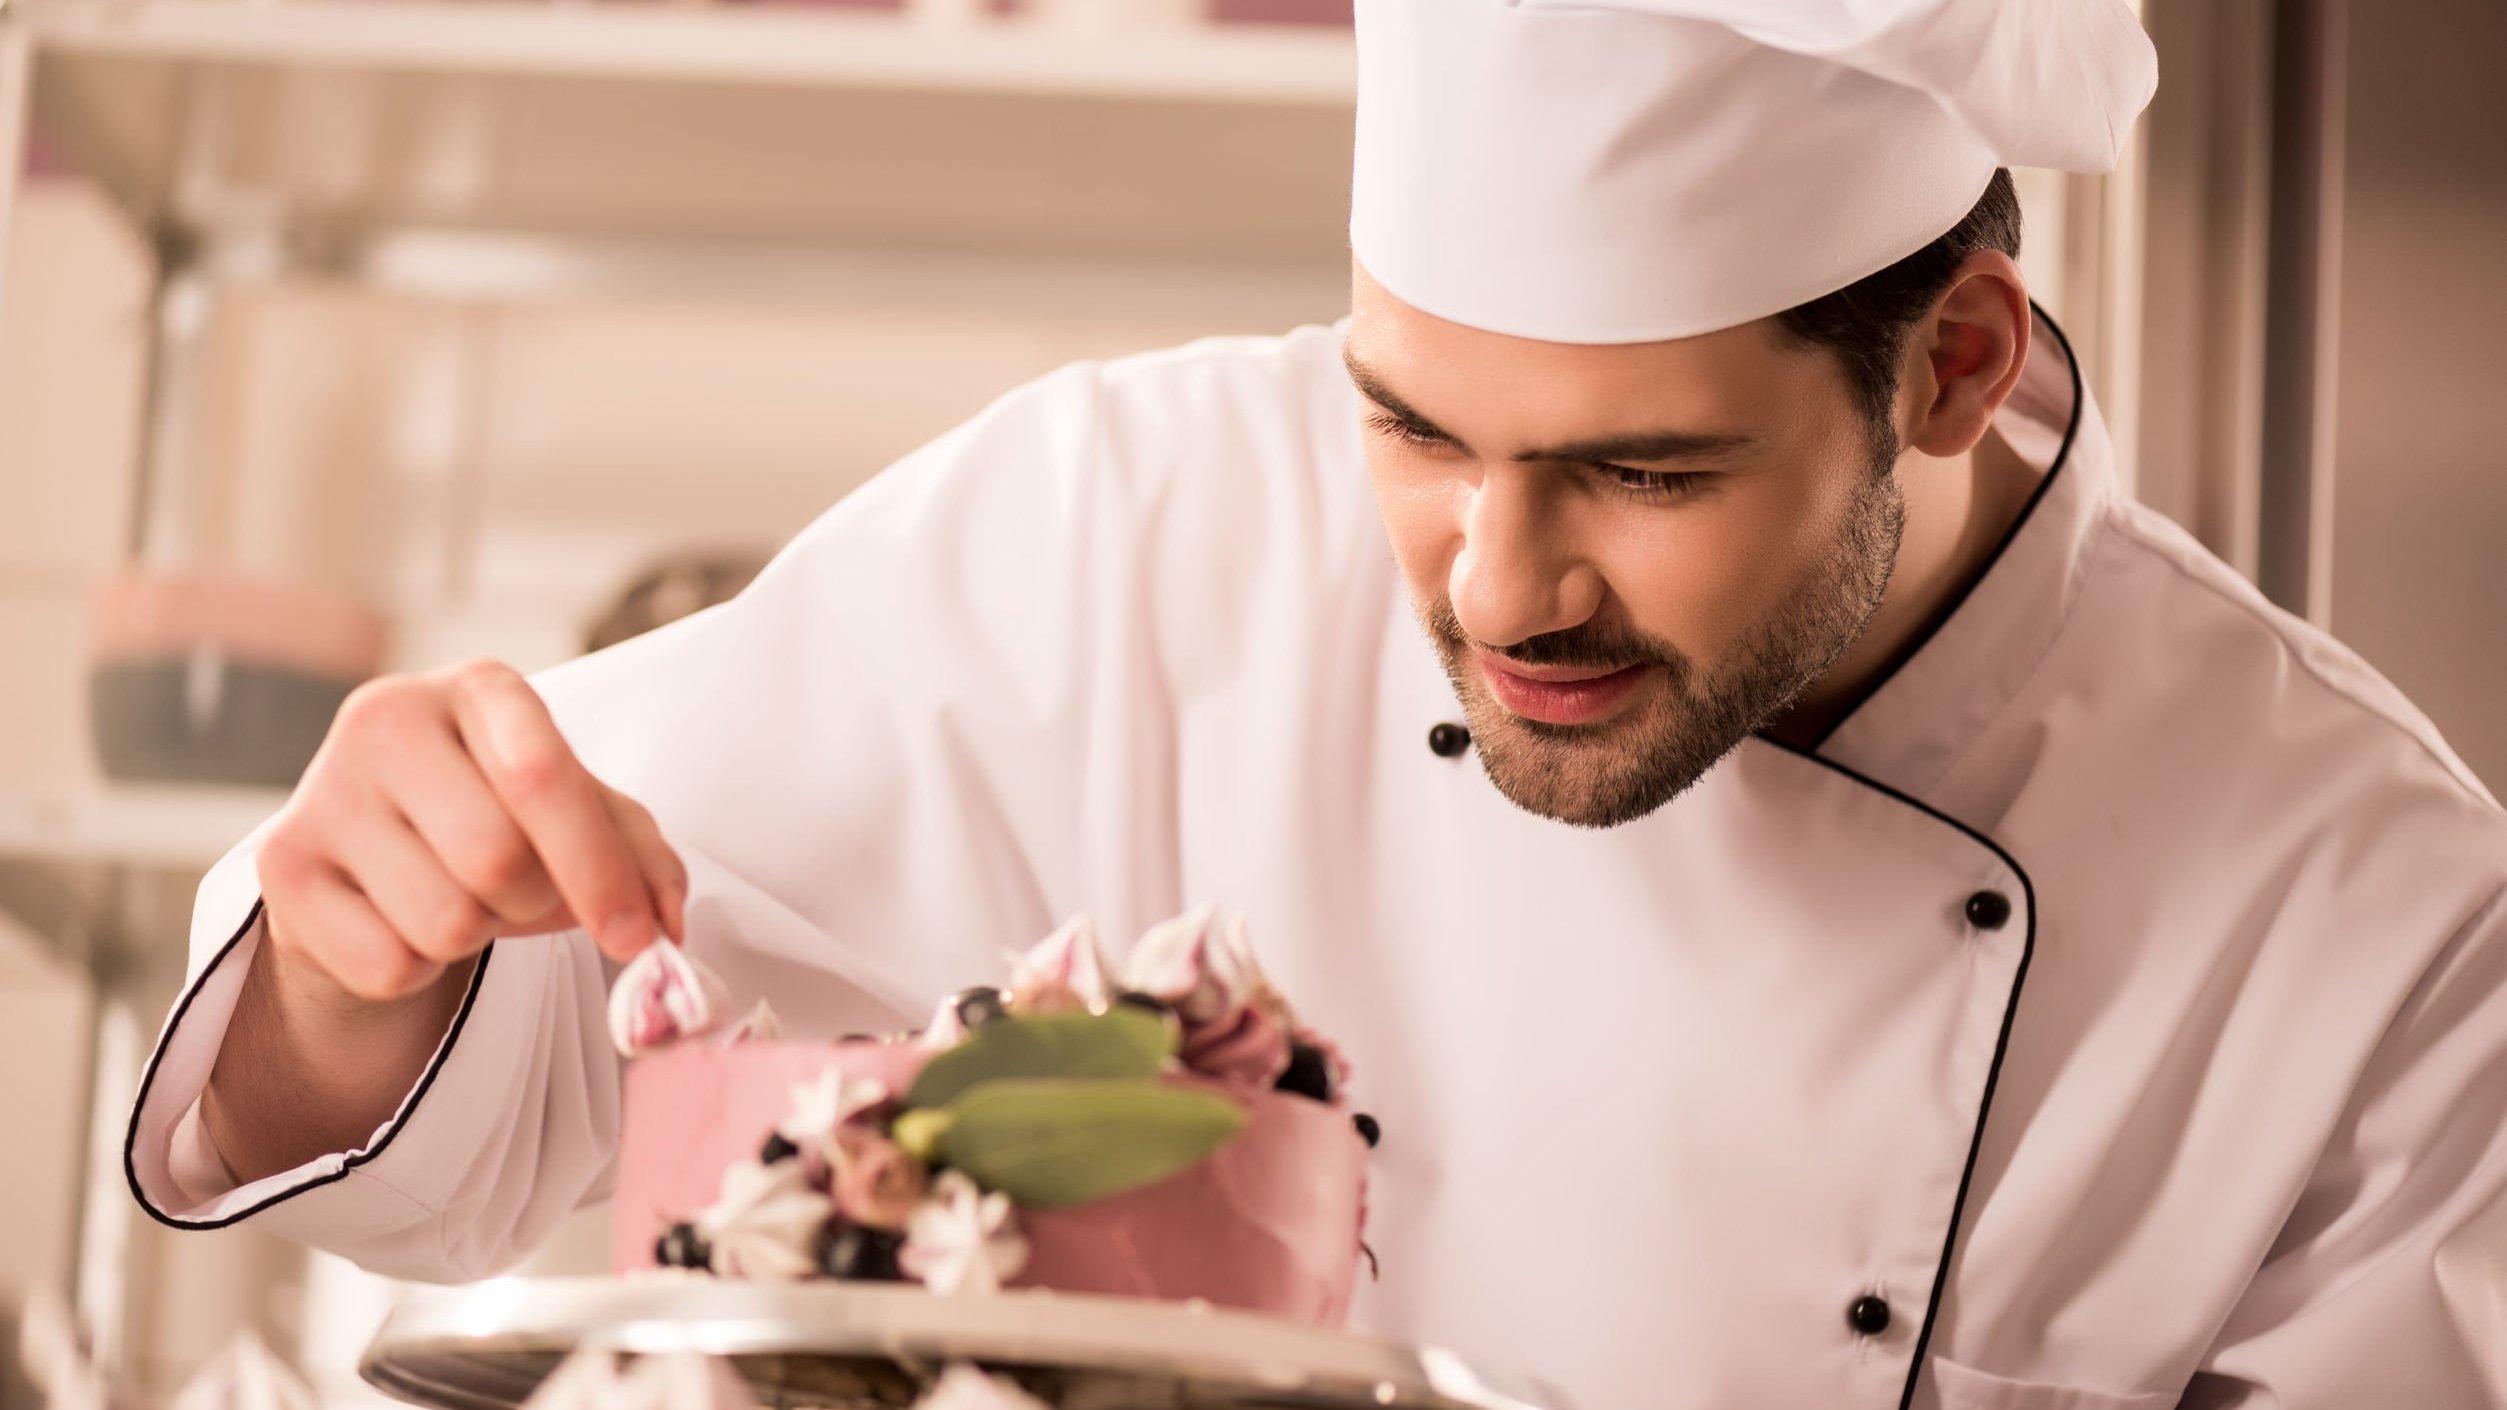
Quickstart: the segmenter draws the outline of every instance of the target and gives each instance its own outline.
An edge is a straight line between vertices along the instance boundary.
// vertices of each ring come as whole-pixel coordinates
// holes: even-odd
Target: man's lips
[[[1558,726],[1595,723],[1615,712],[1633,691],[1649,667],[1641,664],[1614,669],[1527,666],[1483,651],[1476,653],[1481,674],[1500,705],[1517,716]]]

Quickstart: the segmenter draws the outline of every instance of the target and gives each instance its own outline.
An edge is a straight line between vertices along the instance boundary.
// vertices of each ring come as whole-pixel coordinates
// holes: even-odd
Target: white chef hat
[[[2109,171],[2156,82],[2155,55],[2126,0],[1358,0],[1360,73],[1351,233],[1356,260],[1395,297],[1442,318],[1499,333],[1567,343],[1621,343],[1690,336],[1767,316],[1834,291],[1913,253],[1958,224],[2002,165]]]

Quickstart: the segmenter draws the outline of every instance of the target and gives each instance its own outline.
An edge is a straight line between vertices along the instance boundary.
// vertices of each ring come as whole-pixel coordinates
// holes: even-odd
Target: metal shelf
[[[285,259],[303,261],[377,231],[450,228],[603,237],[853,243],[1327,260],[1340,258],[1355,80],[1354,47],[1346,31],[1201,25],[1108,34],[1011,20],[943,27],[887,14],[771,8],[421,0],[21,0],[14,17],[32,44],[37,130],[72,166],[101,178],[146,226],[203,232],[285,230]]]
[[[285,804],[287,793],[274,790],[165,786],[134,787],[116,786],[90,793],[48,795],[0,794],[0,857],[55,863],[97,863],[121,867],[170,871],[204,871]]]
[[[379,69],[823,86],[1347,106],[1354,100],[1355,54],[1346,32],[1291,27],[1186,25],[1107,32],[1006,19],[945,26],[884,13],[610,4],[522,3],[516,0],[299,0],[295,3],[209,0],[26,0],[24,12],[39,48],[51,54],[164,62],[319,69]]]

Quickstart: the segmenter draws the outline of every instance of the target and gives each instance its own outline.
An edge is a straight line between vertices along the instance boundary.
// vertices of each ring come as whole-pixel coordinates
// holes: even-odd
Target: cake
[[[833,1042],[784,1042],[763,1007],[726,1028],[723,986],[678,947],[660,941],[623,971],[610,1000],[613,1037],[629,1057],[614,1228],[619,1271],[662,1269],[756,1279],[846,1278],[919,1282],[940,1295],[1031,1288],[1207,1303],[1331,1325],[1346,1318],[1360,1260],[1367,1154],[1378,1128],[1346,1107],[1347,1067],[1331,1044],[1302,1025],[1256,964],[1242,920],[1202,909],[1151,928],[1117,974],[1085,919],[1067,923],[1017,961],[1006,985],[966,990],[946,1000],[919,1033]]]

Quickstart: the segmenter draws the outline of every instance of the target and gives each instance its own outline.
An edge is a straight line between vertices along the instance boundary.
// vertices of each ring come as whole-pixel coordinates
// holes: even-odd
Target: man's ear
[[[1981,251],[1963,261],[1944,294],[1908,336],[1901,376],[1902,444],[1942,459],[1966,453],[1981,440],[2020,377],[2029,347],[2032,321],[2025,286],[2015,261],[1999,251]]]

